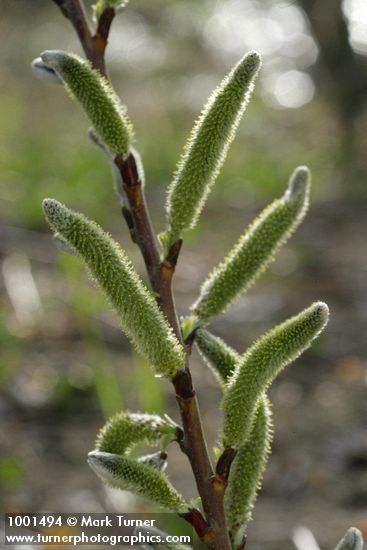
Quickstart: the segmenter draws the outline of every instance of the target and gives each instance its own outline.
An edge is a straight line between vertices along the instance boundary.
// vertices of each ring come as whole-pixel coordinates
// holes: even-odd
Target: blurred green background
[[[241,351],[263,331],[320,298],[330,304],[332,318],[326,334],[296,365],[282,375],[271,390],[276,427],[273,453],[249,533],[248,550],[302,550],[302,531],[293,532],[300,525],[312,530],[323,549],[331,548],[352,523],[367,533],[367,402],[366,398],[367,258],[366,252],[367,156],[367,7],[364,0],[333,1],[207,0],[133,0],[114,21],[107,54],[108,67],[116,90],[127,106],[136,130],[136,146],[145,160],[148,199],[157,231],[163,229],[165,191],[194,120],[209,93],[247,50],[256,48],[263,56],[263,68],[254,94],[222,172],[196,229],[187,234],[175,281],[179,313],[184,316],[208,270],[220,260],[243,229],[268,202],[282,194],[291,171],[299,164],[309,164],[313,175],[312,208],[303,225],[256,286],[225,316],[213,323],[212,329]],[[102,420],[123,407],[141,411],[167,412],[177,420],[175,400],[168,382],[156,379],[147,365],[132,353],[114,315],[89,282],[78,260],[56,250],[39,206],[44,197],[55,197],[99,222],[122,243],[145,278],[139,253],[134,249],[122,219],[106,159],[87,139],[88,121],[62,88],[41,82],[32,73],[29,63],[45,49],[62,49],[82,53],[70,25],[51,0],[2,0],[0,26],[2,40],[0,78],[0,290],[2,296],[0,326],[0,508],[9,512],[46,510],[84,512],[141,510],[143,505],[128,494],[105,489],[84,462]],[[220,424],[218,387],[194,352],[193,371],[210,445],[214,445]],[[177,449],[171,448],[168,473],[187,498],[196,495],[188,465]]]

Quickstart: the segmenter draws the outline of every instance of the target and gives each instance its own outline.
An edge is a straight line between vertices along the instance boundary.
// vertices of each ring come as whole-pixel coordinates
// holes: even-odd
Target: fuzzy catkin
[[[212,94],[195,124],[178,165],[174,178],[168,189],[167,204],[167,216],[168,228],[162,239],[168,247],[181,237],[183,232],[195,226],[201,211],[223,163],[251,94],[253,83],[261,63],[259,54],[255,52],[250,52],[242,58]]]
[[[228,255],[212,272],[202,284],[199,298],[191,308],[196,325],[204,326],[214,317],[225,312],[241,294],[247,290],[265,270],[273,259],[276,252],[289,238],[304,218],[308,207],[310,184],[310,176],[307,167],[298,167],[292,175],[286,192],[281,199],[276,200],[261,213],[240,238]]]
[[[261,397],[281,370],[293,361],[310,346],[312,342],[320,333],[326,325],[328,320],[328,306],[321,302],[316,302],[296,316],[291,318],[268,332],[253,344],[243,356],[228,384],[223,401],[223,406],[225,419],[223,440],[224,446],[238,448],[245,443],[250,434],[256,410]]]
[[[120,155],[127,156],[133,137],[132,125],[127,116],[126,110],[106,79],[96,70],[92,68],[90,62],[83,59],[76,55],[57,50],[49,50],[41,53],[41,59],[45,64],[56,72],[65,84],[68,91],[81,105],[91,121],[97,134],[114,155]]]
[[[261,481],[271,449],[271,444],[273,433],[273,428],[270,401],[264,396],[261,400],[258,408],[251,433],[247,442],[240,446],[237,454],[232,464],[224,501],[227,524],[234,547],[239,546],[243,539],[245,528],[251,518],[257,494],[261,487]]]
[[[335,550],[363,550],[363,540],[361,532],[357,528],[351,527],[346,533],[342,539],[335,548]]]
[[[215,336],[205,329],[198,329],[195,334],[195,343],[200,354],[215,376],[221,385],[225,386],[233,373],[235,368],[236,363],[240,360],[240,356],[234,349],[229,346],[219,337]]]
[[[176,439],[177,427],[173,422],[161,417],[157,415],[138,413],[120,412],[110,418],[98,434],[96,442],[96,449],[103,452],[118,454],[123,454],[127,452],[135,445],[139,443],[143,443],[153,445],[157,445],[163,442],[167,443]]]
[[[137,350],[145,356],[157,373],[172,378],[185,365],[185,353],[156,303],[152,295],[147,289],[134,269],[126,254],[113,239],[109,236],[96,224],[81,214],[72,211],[54,199],[44,199],[43,204],[44,211],[51,228],[60,234],[66,241],[84,260],[93,278],[102,289],[119,316],[123,330],[130,339]]]
[[[133,459],[114,454],[97,451],[92,451],[88,456],[88,463],[95,473],[101,478],[103,482],[113,488],[127,490],[144,497],[154,502],[163,508],[175,512],[182,512],[187,510],[187,505],[182,497],[173,487],[169,482],[164,474],[156,468]]]

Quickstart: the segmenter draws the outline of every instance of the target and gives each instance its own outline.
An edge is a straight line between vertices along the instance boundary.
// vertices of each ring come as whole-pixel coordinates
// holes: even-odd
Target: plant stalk
[[[232,550],[226,523],[223,504],[226,481],[213,471],[202,426],[199,408],[187,361],[185,369],[174,378],[173,383],[181,416],[184,434],[180,444],[182,451],[187,455],[193,472],[205,515],[205,521],[197,510],[185,515],[209,550]],[[152,287],[156,294],[158,302],[180,343],[184,346],[173,295],[172,282],[181,244],[180,240],[173,245],[166,259],[162,258],[161,248],[153,228],[145,198],[144,189],[138,173],[134,156],[131,152],[125,160],[119,155],[114,161],[120,172],[129,204],[122,209],[133,240],[140,248]],[[104,56],[111,24],[115,13],[109,8],[102,14],[95,35],[91,33],[82,0],[52,0],[58,5],[62,12],[71,22],[76,31],[86,56],[92,64],[97,69],[107,78],[107,74]]]

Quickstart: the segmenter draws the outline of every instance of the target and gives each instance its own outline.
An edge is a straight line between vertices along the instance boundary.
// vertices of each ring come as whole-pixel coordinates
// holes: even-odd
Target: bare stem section
[[[105,51],[108,41],[108,37],[111,25],[116,11],[112,8],[105,9],[94,34],[91,32],[83,1],[84,0],[53,0],[56,5],[58,5],[64,16],[69,19],[75,30],[87,59],[89,59],[95,68],[99,70],[103,76],[107,77],[107,72],[105,62]]]

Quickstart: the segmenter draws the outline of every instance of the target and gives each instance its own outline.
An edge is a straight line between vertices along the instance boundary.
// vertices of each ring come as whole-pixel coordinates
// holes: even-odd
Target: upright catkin
[[[246,526],[251,518],[257,494],[260,489],[262,477],[271,449],[271,444],[273,433],[273,428],[270,402],[265,396],[260,402],[249,439],[240,447],[231,467],[229,479],[224,501],[227,524],[234,547],[238,547],[242,541]]]
[[[90,62],[76,55],[57,50],[47,50],[41,54],[42,61],[49,67],[55,71],[65,84],[68,91],[81,105],[91,121],[96,132],[101,140],[115,156],[120,154],[125,157],[128,155],[133,136],[132,124],[128,118],[126,110],[108,82],[97,70],[92,68]]]
[[[167,202],[167,230],[162,239],[167,248],[182,236],[183,232],[195,226],[208,195],[223,164],[230,146],[235,136],[236,130],[249,100],[253,87],[253,83],[261,63],[259,53],[252,51],[242,58],[209,98],[194,126],[179,163],[173,180],[168,189]]]
[[[118,314],[125,334],[129,337],[137,350],[145,356],[157,373],[172,378],[185,365],[185,353],[165,318],[158,307],[152,294],[148,291],[133,267],[126,254],[113,239],[104,232],[99,226],[82,215],[71,210],[54,199],[44,199],[43,204],[44,211],[52,229],[59,233],[66,242],[83,258],[92,276],[104,292],[106,296]]]
[[[329,311],[327,305],[321,302],[316,302],[296,316],[289,319],[268,332],[253,344],[242,357],[241,361],[237,365],[234,373],[228,384],[223,400],[223,408],[225,417],[223,443],[225,447],[231,447],[238,448],[246,442],[251,431],[259,400],[277,375],[283,369],[307,349],[327,324]]]
[[[247,290],[265,270],[273,259],[276,252],[289,238],[302,221],[307,211],[309,201],[310,181],[310,173],[306,167],[298,167],[291,176],[286,192],[281,199],[276,200],[261,213],[240,238],[228,255],[212,272],[202,284],[199,298],[192,307],[194,324],[204,326],[214,317],[225,312],[241,294]]]

